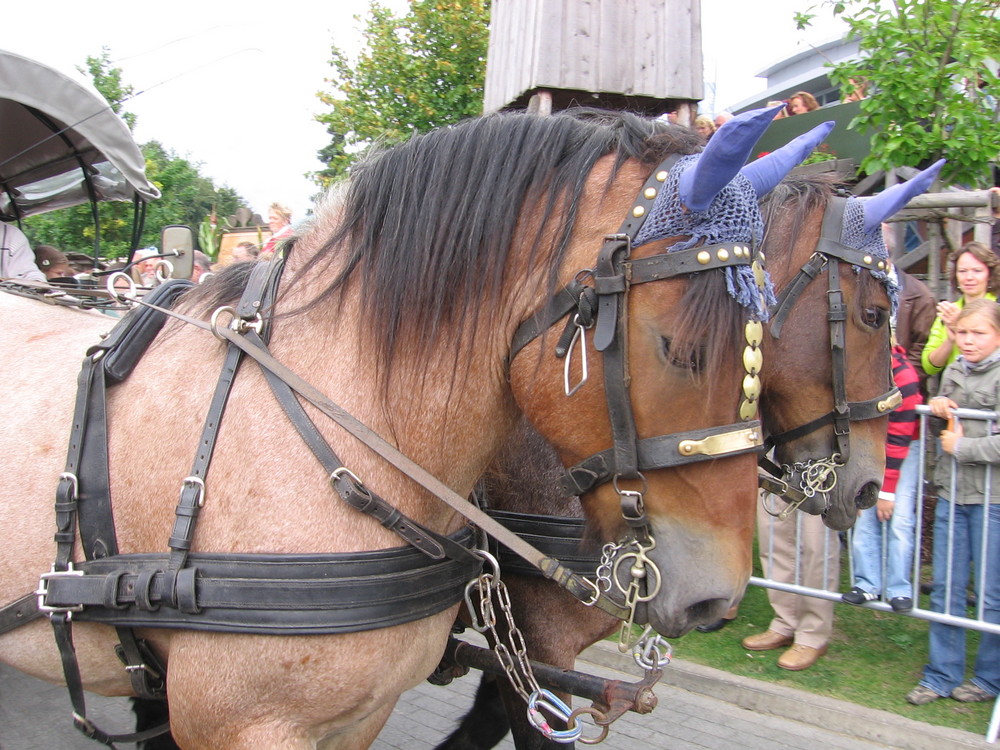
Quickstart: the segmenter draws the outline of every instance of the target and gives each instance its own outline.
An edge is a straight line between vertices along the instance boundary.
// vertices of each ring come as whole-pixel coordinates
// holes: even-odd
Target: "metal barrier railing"
[[[1000,635],[1000,624],[985,622],[986,587],[989,582],[986,564],[989,535],[988,512],[993,470],[992,464],[985,464],[983,528],[981,538],[980,565],[975,577],[976,605],[974,615],[933,611],[920,605],[921,570],[932,561],[922,559],[923,519],[922,514],[927,468],[930,408],[924,405],[916,407],[920,420],[919,442],[915,440],[910,449],[919,451],[911,578],[911,596],[914,608],[907,612],[895,612],[885,598],[884,588],[880,598],[864,604],[865,608]],[[823,551],[822,580],[828,582],[828,588],[805,585],[800,555],[802,527],[801,513],[797,513],[794,574],[792,581],[779,581],[771,577],[771,571],[765,570],[762,577],[751,576],[750,585],[839,602],[843,593],[835,589],[840,575],[840,565],[832,570],[830,560],[835,557],[826,546]],[[960,420],[984,420],[989,434],[998,433],[998,412],[966,409],[958,409],[954,415]],[[952,461],[950,496],[954,497],[962,467],[954,458],[937,450],[934,454],[936,461]],[[1000,733],[1000,696],[995,703],[986,736],[986,742],[995,743]],[[880,523],[882,538],[881,581],[886,582],[888,539],[888,523]],[[946,557],[951,560],[954,543],[954,505],[950,506]],[[950,608],[952,597],[952,568],[948,566],[945,584],[945,607]],[[759,534],[760,544],[772,544],[775,536],[773,527]],[[823,545],[840,544],[837,533],[830,530],[824,537]],[[850,581],[854,581],[854,563],[852,555],[849,559]],[[771,549],[766,549],[766,559],[772,559]],[[849,532],[847,550],[853,549]],[[930,438],[936,447],[936,438]],[[777,521],[770,517],[771,525]]]

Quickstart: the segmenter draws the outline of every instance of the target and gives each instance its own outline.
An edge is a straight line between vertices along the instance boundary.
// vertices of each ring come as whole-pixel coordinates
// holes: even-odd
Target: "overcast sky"
[[[138,94],[125,106],[139,118],[134,137],[140,142],[153,139],[196,164],[217,183],[231,186],[266,218],[267,206],[274,200],[291,206],[294,222],[304,218],[316,189],[304,175],[321,167],[315,153],[329,141],[323,127],[312,118],[322,109],[316,93],[325,87],[331,43],[350,50],[358,46],[362,27],[352,16],[365,13],[369,0],[285,0],[278,2],[215,0],[180,0],[160,5],[128,0],[104,0],[94,3],[51,0],[42,4],[7,2],[4,9],[4,48],[70,72],[107,46],[115,63]],[[828,22],[805,34],[795,32],[791,14],[814,4],[812,0],[768,0],[767,7],[744,0],[702,0],[704,67],[707,90],[702,109],[713,113],[764,89],[764,82],[752,74],[812,43],[821,43],[834,37],[837,29]],[[383,0],[390,8],[405,8],[406,0]]]

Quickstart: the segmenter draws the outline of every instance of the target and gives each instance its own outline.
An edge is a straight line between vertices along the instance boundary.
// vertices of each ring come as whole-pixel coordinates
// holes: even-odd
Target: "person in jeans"
[[[897,345],[892,348],[893,379],[903,398],[902,402],[889,416],[885,475],[876,505],[860,512],[852,534],[853,587],[842,596],[843,601],[856,605],[875,600],[884,594],[893,610],[899,612],[909,611],[913,606],[911,576],[913,562],[916,497],[916,482],[903,484],[900,480],[904,464],[909,460],[911,472],[919,469],[919,448],[910,449],[916,435],[918,423],[915,407],[922,403],[917,372],[908,360],[906,349]],[[883,551],[883,524],[887,524],[887,543]],[[883,582],[882,569],[883,552],[886,560],[886,576]]]
[[[935,479],[941,493],[935,509],[933,555],[933,587],[930,599],[931,610],[957,616],[966,615],[966,593],[971,569],[982,592],[983,620],[1000,625],[1000,471],[992,473],[989,498],[984,496],[988,466],[1000,464],[1000,436],[982,420],[967,420],[963,423],[953,417],[953,409],[962,408],[993,411],[1000,407],[1000,307],[994,300],[969,300],[950,325],[949,337],[954,341],[960,356],[943,371],[939,395],[929,401],[933,415],[950,420],[948,427],[939,436],[944,455],[936,466]],[[931,621],[929,628],[929,660],[919,684],[906,695],[906,701],[919,706],[947,696],[962,702],[992,701],[1000,691],[1000,635],[982,632],[971,679],[965,682],[966,656],[966,628]],[[982,547],[985,535],[988,548]]]

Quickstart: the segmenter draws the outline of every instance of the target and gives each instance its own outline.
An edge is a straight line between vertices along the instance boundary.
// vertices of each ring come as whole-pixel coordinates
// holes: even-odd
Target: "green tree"
[[[135,129],[136,115],[124,109],[124,103],[134,95],[134,88],[122,82],[122,70],[112,66],[109,47],[102,47],[101,57],[86,57],[86,68],[76,68],[85,75],[90,75],[97,89],[107,100],[112,110],[124,120],[130,131]]]
[[[1000,88],[996,65],[1000,57],[1000,0],[826,0],[809,11],[825,6],[848,24],[850,35],[859,38],[860,58],[835,64],[830,76],[846,96],[860,83],[868,84],[867,97],[861,101],[860,112],[849,127],[871,134],[871,151],[860,167],[868,173],[899,166],[925,163],[943,157],[948,161],[942,173],[943,182],[976,188],[991,185],[989,165],[1000,156],[1000,140],[997,136]],[[799,29],[809,24],[815,13],[796,13]]]
[[[147,208],[140,246],[158,245],[161,228],[170,224],[186,224],[196,229],[214,210],[221,215],[233,214],[244,201],[233,189],[225,186],[218,189],[210,179],[201,175],[197,165],[181,158],[158,142],[151,141],[140,145],[145,161],[146,177],[161,191],[161,198],[150,203]],[[24,228],[32,244],[51,244],[65,251],[79,251],[93,254],[96,231],[90,205],[81,205],[30,217],[24,221]],[[100,57],[88,57],[86,70],[80,71],[90,75],[99,93],[107,99],[112,109],[133,129],[136,121],[135,115],[126,111],[123,105],[133,94],[133,87],[124,83],[122,70],[113,66],[108,48],[104,48]],[[129,202],[103,202],[97,207],[100,219],[100,253],[106,257],[119,257],[130,253],[134,210]],[[211,255],[216,248],[207,250]]]
[[[326,168],[313,175],[323,188],[346,172],[350,165],[367,147],[377,142],[397,142],[414,132],[424,132],[481,113],[488,41],[489,0],[413,0],[406,15],[397,16],[374,0],[369,5],[364,47],[353,64],[342,49],[332,46],[330,90],[317,95],[330,111],[315,118],[326,126],[332,142],[318,153]]]

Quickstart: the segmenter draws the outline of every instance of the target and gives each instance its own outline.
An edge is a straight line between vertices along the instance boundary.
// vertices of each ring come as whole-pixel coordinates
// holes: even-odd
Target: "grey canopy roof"
[[[136,198],[144,202],[159,198],[160,192],[146,179],[143,157],[127,126],[93,88],[43,64],[7,51],[0,50],[0,220],[12,221],[18,218],[91,201],[90,188],[97,201],[131,201]]]

